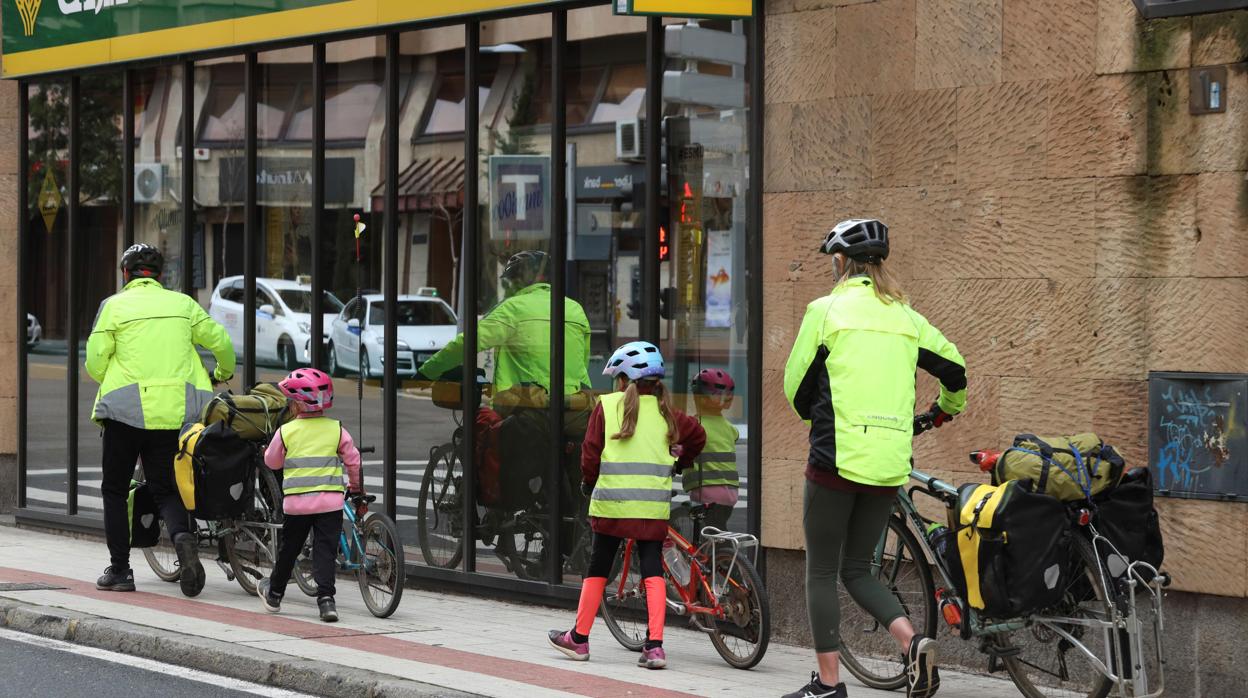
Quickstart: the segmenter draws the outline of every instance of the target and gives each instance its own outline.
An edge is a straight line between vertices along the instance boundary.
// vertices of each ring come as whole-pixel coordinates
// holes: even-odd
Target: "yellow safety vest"
[[[345,492],[343,464],[337,452],[341,437],[341,425],[337,420],[321,417],[296,419],[281,426],[279,432],[286,449],[286,460],[283,472],[283,491],[286,496],[317,492]]]
[[[739,488],[739,477],[737,468],[736,443],[739,437],[739,432],[728,420],[718,414],[699,417],[707,437],[705,449],[695,460],[695,464],[684,472],[682,476],[683,489],[687,492],[706,486],[723,485]]]
[[[634,435],[626,439],[611,438],[621,431],[624,393],[612,393],[601,398],[605,424],[605,443],[602,455],[599,477],[592,495],[589,510],[591,517],[668,520],[670,513],[672,470],[675,460],[671,455],[667,435],[667,425],[654,396],[640,395],[638,420]]]

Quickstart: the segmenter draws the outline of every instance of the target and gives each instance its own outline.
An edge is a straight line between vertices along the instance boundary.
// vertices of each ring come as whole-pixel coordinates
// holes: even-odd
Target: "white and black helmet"
[[[826,236],[821,249],[824,254],[841,253],[855,261],[871,263],[877,263],[887,258],[889,253],[888,228],[884,223],[874,219],[850,219],[838,223]]]

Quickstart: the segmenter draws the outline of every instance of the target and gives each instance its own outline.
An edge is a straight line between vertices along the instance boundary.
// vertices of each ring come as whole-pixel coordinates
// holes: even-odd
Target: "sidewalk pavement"
[[[247,596],[208,559],[205,565],[209,580],[203,593],[194,599],[183,598],[177,585],[159,581],[137,550],[132,562],[139,591],[132,593],[95,591],[94,582],[108,560],[103,543],[0,526],[0,582],[51,585],[57,589],[10,590],[0,583],[0,627],[25,616],[27,626],[60,622],[72,640],[75,626],[81,631],[80,641],[131,654],[176,644],[224,655],[210,670],[309,692],[330,692],[324,686],[370,676],[384,681],[363,695],[458,695],[546,697],[685,696],[770,697],[795,689],[807,679],[814,662],[809,650],[772,642],[764,661],[752,671],[734,670],[721,660],[703,633],[669,626],[664,640],[670,663],[666,671],[648,671],[635,666],[636,655],[617,645],[600,621],[594,626],[592,661],[574,663],[547,646],[546,630],[571,626],[572,611],[407,588],[398,612],[387,620],[369,615],[354,584],[340,581],[337,599],[342,621],[333,625],[317,621],[315,603],[292,584],[280,615],[265,614],[255,597]],[[1008,681],[943,671],[941,698],[992,698],[1019,695]],[[273,658],[286,658],[306,679],[274,678]],[[386,692],[384,683],[394,678],[425,684],[424,690]],[[864,688],[845,675],[854,698],[902,695]],[[268,656],[269,677],[245,671],[248,658]],[[123,628],[121,634],[88,633],[92,627]],[[154,657],[175,664],[177,658]]]

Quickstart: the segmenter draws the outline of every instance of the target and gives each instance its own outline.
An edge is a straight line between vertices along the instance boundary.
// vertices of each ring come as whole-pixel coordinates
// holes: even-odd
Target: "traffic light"
[[[659,313],[661,318],[666,319],[672,319],[675,311],[676,301],[676,289],[673,287],[667,287],[660,290],[659,303]]]

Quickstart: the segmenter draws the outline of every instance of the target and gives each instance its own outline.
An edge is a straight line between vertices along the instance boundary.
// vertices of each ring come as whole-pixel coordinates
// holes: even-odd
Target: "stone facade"
[[[895,238],[890,265],[900,272],[915,306],[957,344],[969,363],[969,411],[951,425],[916,441],[916,465],[958,482],[980,480],[965,455],[976,448],[1000,446],[1016,433],[1094,430],[1119,447],[1131,466],[1147,462],[1147,372],[1154,370],[1248,372],[1248,342],[1243,341],[1248,276],[1248,10],[1144,23],[1129,0],[876,0],[772,0],[767,3],[764,234],[764,280],[763,543],[778,552],[768,574],[774,589],[800,589],[802,535],[799,515],[806,455],[804,427],[783,402],[782,369],[806,303],[830,288],[830,262],[814,250],[837,219],[869,215],[887,221]],[[1170,568],[1186,603],[1248,614],[1248,505],[1166,499],[1160,503]],[[1228,66],[1226,113],[1191,116],[1188,109],[1189,67],[1211,65]],[[800,594],[777,594],[772,599],[781,618],[802,618]],[[1197,668],[1187,666],[1188,681],[1175,680],[1175,695],[1200,695]],[[920,402],[935,396],[935,383],[923,375],[919,384]]]
[[[19,94],[17,81],[0,81],[0,308],[10,309],[0,321],[0,513],[9,513],[16,504],[17,488],[17,467],[15,454],[17,449],[17,342],[22,341],[11,310],[17,307],[16,260],[18,218],[17,199],[21,180],[18,176],[19,149],[18,98]]]

